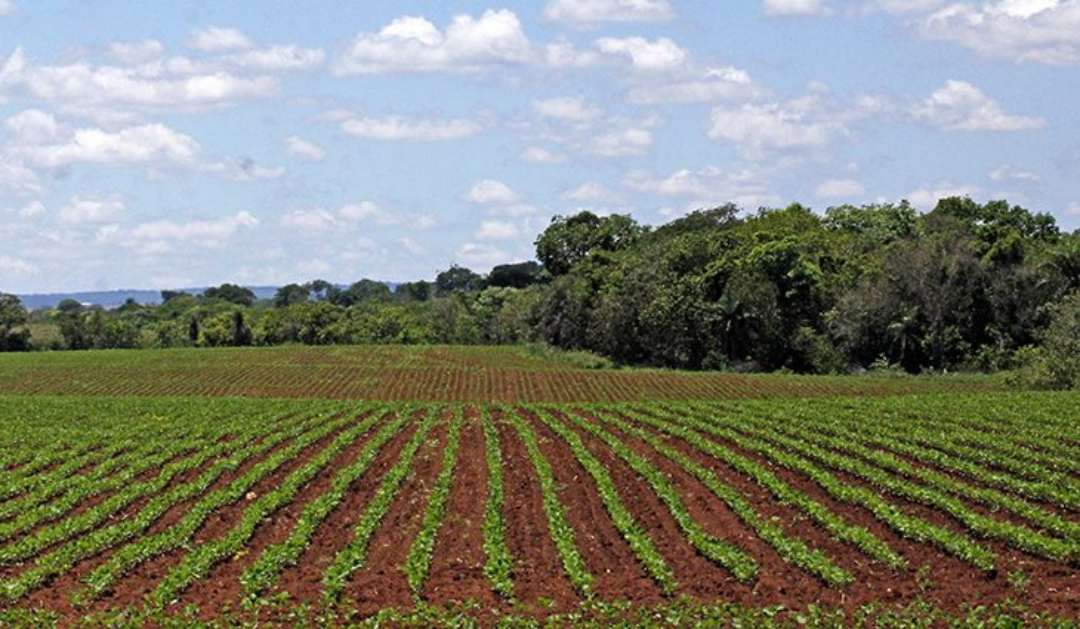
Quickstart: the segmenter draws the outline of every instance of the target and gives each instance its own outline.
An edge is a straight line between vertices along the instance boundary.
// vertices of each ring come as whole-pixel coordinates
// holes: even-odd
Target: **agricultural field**
[[[582,360],[532,353],[525,348],[509,346],[373,346],[229,348],[0,354],[0,393],[42,395],[227,396],[433,402],[602,402],[709,399],[746,399],[767,397],[868,396],[994,389],[994,383],[983,378],[953,376],[936,378],[850,377],[678,372],[669,370],[582,368]]]
[[[1080,610],[1080,393],[1000,392],[979,381],[745,376],[586,369],[512,351],[456,348],[285,348],[275,350],[97,353],[9,357],[0,360],[0,624],[187,624],[196,620],[233,624],[529,624],[738,624],[1017,623],[1070,625]]]

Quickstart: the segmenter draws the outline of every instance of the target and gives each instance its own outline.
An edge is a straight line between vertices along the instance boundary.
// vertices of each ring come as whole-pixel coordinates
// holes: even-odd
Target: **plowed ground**
[[[0,560],[0,610],[46,610],[67,623],[117,607],[175,614],[193,604],[203,619],[218,619],[255,601],[283,600],[364,617],[389,609],[476,603],[468,613],[488,625],[504,614],[543,617],[575,610],[585,601],[626,601],[644,608],[685,597],[698,603],[803,609],[812,604],[851,612],[870,604],[901,607],[919,600],[952,614],[1010,599],[1061,619],[1080,613],[1080,394],[987,394],[896,397],[889,399],[830,398],[730,402],[549,405],[345,403],[110,399],[106,398],[0,398]],[[121,484],[107,482],[139,462],[139,455],[112,465],[100,452],[126,438],[142,455],[185,439],[191,447],[167,461],[179,471],[155,487],[157,467]],[[500,591],[493,556],[506,554],[511,592]],[[86,449],[85,463],[66,469],[63,462]],[[66,505],[33,517],[35,505]]]

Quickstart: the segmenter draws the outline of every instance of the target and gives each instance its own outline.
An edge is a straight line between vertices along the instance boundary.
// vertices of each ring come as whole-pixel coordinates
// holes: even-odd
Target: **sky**
[[[1080,0],[737,0],[610,0],[326,2],[247,1],[0,0],[0,291],[23,293],[240,284],[275,285],[321,278],[344,284],[366,277],[387,281],[427,279],[454,263],[485,273],[493,265],[533,258],[533,241],[555,215],[629,213],[642,224],[659,225],[697,209],[733,202],[748,211],[800,202],[821,213],[831,205],[907,201],[926,211],[942,196],[967,195],[980,202],[1001,198],[1054,216],[1066,231],[1080,227]]]

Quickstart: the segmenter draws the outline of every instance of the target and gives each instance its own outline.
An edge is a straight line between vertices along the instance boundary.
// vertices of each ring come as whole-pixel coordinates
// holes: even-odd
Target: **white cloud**
[[[76,195],[58,212],[58,219],[63,223],[75,225],[90,223],[99,223],[116,220],[125,212],[127,206],[124,200],[118,196],[92,196]]]
[[[823,146],[847,134],[847,129],[844,122],[845,114],[831,111],[816,95],[790,101],[769,103],[749,103],[737,108],[717,107],[713,109],[708,134],[709,139],[736,144],[746,155],[757,155],[772,149],[803,149]]]
[[[136,226],[127,233],[126,241],[137,247],[145,247],[152,243],[161,243],[169,241],[205,246],[217,246],[231,238],[236,232],[243,228],[255,228],[260,224],[259,220],[248,212],[242,211],[233,216],[216,219],[179,222],[164,220],[144,223]],[[153,249],[160,251],[161,247],[154,245]]]
[[[845,198],[856,197],[865,194],[865,188],[860,182],[849,179],[831,179],[821,183],[815,187],[814,192],[815,196],[822,198]]]
[[[317,145],[303,139],[295,135],[286,138],[286,146],[289,153],[314,161],[321,161],[325,159],[326,155],[325,151]]]
[[[5,16],[11,15],[17,12],[17,8],[15,4],[10,0],[0,0],[0,17]]]
[[[17,196],[24,196],[41,193],[44,189],[36,172],[20,161],[10,159],[0,154],[0,190],[7,191]]]
[[[687,73],[684,77],[670,79],[660,82],[653,82],[633,88],[630,92],[629,97],[632,103],[642,105],[659,105],[673,103],[697,103],[714,102],[720,100],[745,100],[755,98],[766,91],[752,79],[748,72],[732,67],[712,67]]]
[[[237,29],[214,26],[193,29],[185,43],[190,49],[211,53],[249,49],[254,47],[252,40],[245,34]]]
[[[950,42],[966,47],[985,57],[1022,63],[1027,62],[1066,66],[1080,64],[1080,3],[1075,0],[999,0],[991,2],[954,2],[916,20],[916,30],[926,38]]]
[[[927,186],[911,191],[905,198],[915,207],[925,211],[930,211],[935,207],[940,199],[951,197],[975,197],[983,191],[977,186],[969,185],[958,185],[948,182],[943,182],[938,184]]]
[[[56,120],[51,114],[35,109],[27,109],[7,119],[3,124],[14,144],[42,144],[57,140],[60,134],[59,126]]]
[[[465,243],[458,248],[456,257],[467,265],[481,267],[489,267],[493,265],[502,263],[510,258],[510,254],[495,246],[485,244],[471,243]]]
[[[0,68],[0,96],[18,96],[40,103],[47,103],[64,113],[98,119],[129,120],[144,111],[159,112],[164,111],[195,112],[231,105],[241,100],[265,97],[277,92],[280,83],[274,77],[264,76],[241,77],[221,69],[191,68],[172,70],[155,63],[130,67],[94,66],[84,61],[60,65],[32,65],[27,61],[22,48],[17,48]]]
[[[5,255],[0,255],[0,272],[6,273],[10,273],[16,276],[23,275],[29,275],[38,273],[39,267],[24,260]]]
[[[283,226],[309,231],[324,231],[356,226],[362,224],[372,224],[380,227],[397,226],[404,226],[417,231],[431,229],[437,225],[437,221],[433,216],[425,214],[421,215],[391,211],[372,201],[363,201],[355,203],[347,204],[333,211],[322,208],[295,209],[282,217],[281,222]]]
[[[347,134],[358,138],[389,141],[452,141],[472,136],[482,131],[482,127],[473,121],[464,119],[412,119],[399,116],[390,116],[382,118],[354,118],[342,122],[341,129]]]
[[[488,10],[477,19],[467,15],[455,15],[444,31],[440,31],[434,24],[422,17],[407,16],[396,19],[376,33],[363,33],[356,37],[345,52],[334,61],[333,70],[340,75],[360,75],[400,71],[405,72],[475,71],[485,67],[507,64],[526,64],[534,59],[534,49],[522,29],[520,19],[510,10]]]
[[[42,215],[46,213],[46,208],[41,201],[32,201],[16,211],[18,215],[25,218],[29,218]]]
[[[474,237],[479,240],[486,241],[512,240],[521,237],[521,230],[515,224],[505,221],[487,220],[482,222],[480,228],[475,232]]]
[[[489,214],[516,218],[524,217],[535,214],[539,211],[535,206],[523,203],[515,203],[507,205],[494,205],[486,209]]]
[[[604,185],[597,182],[586,182],[575,188],[565,192],[561,197],[565,199],[588,203],[618,203],[622,201],[621,195]]]
[[[437,225],[436,219],[430,215],[417,215],[390,211],[371,201],[365,201],[358,203],[345,205],[338,210],[338,215],[347,221],[355,223],[370,222],[380,226],[406,225],[416,230],[424,230],[429,229]]]
[[[114,42],[109,45],[109,55],[123,65],[136,65],[149,63],[161,58],[165,54],[165,49],[162,43],[154,38],[145,40],[128,42]]]
[[[608,132],[594,138],[585,148],[589,152],[599,156],[610,157],[637,156],[644,155],[652,145],[654,139],[650,130],[639,128],[628,128],[621,130]]]
[[[417,256],[423,255],[427,253],[427,249],[413,239],[408,237],[403,237],[395,241],[399,244],[409,253],[412,255]]]
[[[1080,216],[1080,202],[1072,202],[1065,208],[1064,213],[1067,216]]]
[[[565,156],[553,153],[541,147],[531,146],[523,150],[520,156],[523,161],[534,164],[553,164],[565,161]]]
[[[1012,166],[1007,164],[991,171],[988,175],[990,180],[999,183],[1007,182],[1038,183],[1041,179],[1037,173],[1017,170]]]
[[[764,7],[766,15],[779,16],[805,16],[824,15],[830,12],[828,8],[823,4],[821,0],[764,0]]]
[[[535,112],[542,117],[570,121],[586,121],[595,119],[603,113],[601,109],[587,102],[584,97],[577,96],[575,97],[557,97],[533,101],[532,105]]]
[[[945,85],[923,101],[915,105],[911,110],[914,117],[933,126],[949,131],[1017,131],[1043,128],[1047,122],[1041,118],[1011,115],[1005,112],[999,104],[973,85],[963,81],[949,80]]]
[[[265,72],[275,73],[308,70],[318,67],[324,62],[326,55],[324,50],[303,48],[296,45],[283,45],[263,49],[249,50],[230,55],[224,59],[232,64],[242,68]]]
[[[632,189],[664,197],[686,200],[682,212],[705,207],[711,207],[731,202],[747,209],[779,204],[781,199],[772,188],[772,177],[756,168],[747,167],[728,170],[711,165],[697,170],[680,169],[665,177],[658,177],[643,171],[632,171],[625,176],[622,184]],[[680,213],[672,208],[660,213],[669,216]]]
[[[195,167],[195,171],[216,174],[233,181],[244,182],[258,180],[265,180],[278,179],[284,176],[285,172],[284,167],[271,168],[260,165],[250,158],[238,158],[222,161],[199,164]]]
[[[105,165],[194,165],[200,151],[198,143],[190,137],[160,124],[154,124],[125,128],[113,133],[97,128],[78,129],[69,140],[59,143],[17,147],[11,151],[33,164],[47,168],[60,168],[76,163],[89,163]]]
[[[628,58],[635,69],[646,72],[655,72],[670,71],[682,67],[688,62],[689,53],[669,39],[662,37],[653,42],[647,40],[641,37],[631,37],[627,38],[600,38],[594,44],[604,53]]]
[[[482,205],[509,205],[518,202],[521,197],[506,184],[500,181],[488,179],[477,181],[464,196],[465,200]]]
[[[338,224],[337,217],[331,212],[322,208],[310,208],[291,211],[281,218],[281,224],[286,227],[298,229],[304,231],[325,231],[334,227]]]
[[[850,12],[854,14],[886,13],[891,14],[907,14],[924,13],[936,9],[950,0],[862,0],[858,2],[851,3]]]
[[[603,22],[649,22],[671,20],[675,14],[669,0],[553,0],[544,8],[544,16],[547,20],[584,24],[593,24]]]

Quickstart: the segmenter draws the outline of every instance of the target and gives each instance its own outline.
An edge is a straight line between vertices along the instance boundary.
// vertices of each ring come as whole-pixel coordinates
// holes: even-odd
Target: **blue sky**
[[[640,222],[658,225],[694,209],[734,201],[747,210],[799,201],[821,211],[833,204],[907,200],[926,210],[941,196],[964,193],[980,201],[999,198],[1053,214],[1068,231],[1080,225],[1080,0],[746,0],[545,0],[534,2],[337,2],[0,0],[0,290],[9,292],[182,287],[232,282],[276,285],[319,278],[345,283],[364,277],[395,281],[429,278],[454,262],[485,272],[494,264],[532,258],[532,241],[554,215],[581,211],[630,213]]]

